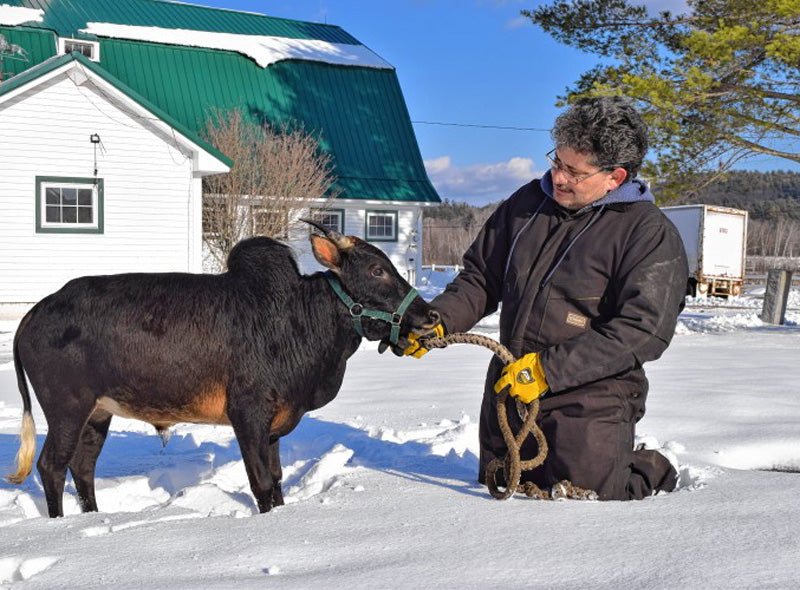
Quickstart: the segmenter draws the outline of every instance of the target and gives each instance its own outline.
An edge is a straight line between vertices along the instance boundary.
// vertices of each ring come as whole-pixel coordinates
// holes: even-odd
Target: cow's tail
[[[19,388],[23,402],[23,413],[20,437],[20,445],[16,455],[15,464],[15,472],[7,476],[7,480],[13,484],[21,484],[30,473],[35,453],[35,443],[36,431],[31,408],[31,399],[26,377],[19,353],[19,338],[27,316],[21,323],[14,340],[13,347],[13,358]]]

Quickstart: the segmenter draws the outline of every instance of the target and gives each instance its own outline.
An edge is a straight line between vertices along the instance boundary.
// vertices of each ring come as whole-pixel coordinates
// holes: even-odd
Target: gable
[[[72,54],[52,57],[31,68],[0,85],[0,108],[11,99],[34,90],[39,86],[59,77],[66,77],[77,87],[86,86],[97,93],[101,99],[111,103],[137,118],[141,125],[147,128],[168,143],[174,143],[193,154],[196,161],[198,174],[208,174],[226,172],[232,163],[227,157],[185,128],[182,124],[178,122],[99,67],[79,54]]]

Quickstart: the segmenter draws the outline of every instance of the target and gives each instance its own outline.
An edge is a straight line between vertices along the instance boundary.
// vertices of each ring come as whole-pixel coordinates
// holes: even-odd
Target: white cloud
[[[510,30],[517,29],[532,25],[531,20],[525,16],[519,15],[514,18],[507,20],[505,24],[505,28]]]
[[[424,162],[429,177],[442,198],[468,202],[475,205],[481,205],[504,199],[521,186],[542,173],[533,169],[533,160],[521,157],[513,157],[505,162],[486,164],[476,164],[463,167],[454,167],[449,156],[443,156]]]

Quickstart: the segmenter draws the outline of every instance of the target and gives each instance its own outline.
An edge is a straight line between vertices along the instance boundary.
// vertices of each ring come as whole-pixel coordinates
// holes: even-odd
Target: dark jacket
[[[574,213],[563,209],[549,196],[552,191],[549,172],[540,180],[535,180],[519,189],[494,212],[464,256],[464,269],[431,304],[441,315],[447,333],[467,331],[501,304],[500,339],[517,358],[529,352],[539,352],[550,391],[542,400],[542,409],[574,402],[573,395],[611,396],[616,400],[623,398],[623,414],[633,423],[643,415],[647,384],[642,365],[661,356],[671,340],[684,299],[688,270],[684,248],[676,229],[652,202],[652,196],[643,184],[636,180],[624,184],[604,197]],[[492,387],[502,365],[494,358],[486,382],[486,400],[493,397]],[[482,454],[482,465],[496,453]],[[486,442],[482,431],[482,452]]]

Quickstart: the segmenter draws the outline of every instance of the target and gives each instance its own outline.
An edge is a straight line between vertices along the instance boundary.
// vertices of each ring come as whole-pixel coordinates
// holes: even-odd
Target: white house
[[[28,303],[37,301],[76,276],[150,270],[196,272],[201,271],[201,180],[204,175],[229,171],[230,161],[78,53],[54,57],[0,85],[0,278],[0,303]]]

